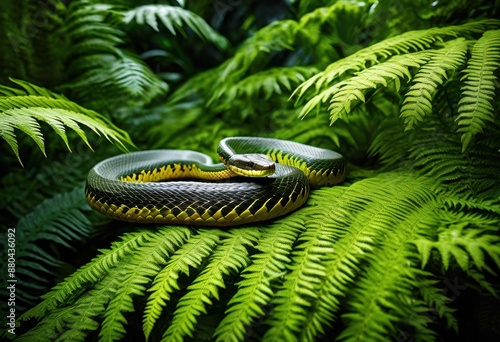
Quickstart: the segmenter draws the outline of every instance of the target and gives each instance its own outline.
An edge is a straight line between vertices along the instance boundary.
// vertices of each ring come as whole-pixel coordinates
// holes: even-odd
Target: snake
[[[225,227],[265,221],[291,213],[305,204],[312,189],[340,184],[346,176],[346,160],[339,152],[286,140],[256,137],[229,137],[220,140],[217,151],[221,163],[213,163],[209,155],[190,150],[174,150],[164,149],[129,152],[106,159],[96,164],[88,173],[85,195],[90,207],[114,219],[130,222]]]

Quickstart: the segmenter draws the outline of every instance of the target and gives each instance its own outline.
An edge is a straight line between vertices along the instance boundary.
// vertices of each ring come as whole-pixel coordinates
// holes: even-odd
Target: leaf
[[[126,25],[135,20],[140,25],[145,23],[156,31],[160,31],[159,29],[158,20],[175,36],[178,30],[182,31],[185,24],[199,37],[204,40],[212,43],[221,50],[225,50],[229,47],[229,43],[226,39],[211,28],[203,18],[192,12],[181,7],[165,5],[144,5],[136,8],[125,13],[123,21]]]
[[[102,134],[108,141],[117,143],[121,149],[128,150],[126,145],[133,146],[128,134],[115,126],[107,119],[94,111],[86,109],[60,95],[51,92],[45,89],[26,82],[12,79],[11,80],[25,89],[25,95],[8,96],[10,90],[7,86],[0,89],[0,128],[0,135],[9,145],[21,164],[15,132],[15,128],[21,130],[33,139],[44,154],[43,136],[39,128],[38,121],[45,122],[61,137],[65,144],[69,148],[68,141],[65,131],[65,127],[69,128],[76,132],[83,141],[90,147],[86,134],[79,126],[85,125],[98,135]]]
[[[493,106],[493,102],[495,95],[495,77],[494,73],[500,66],[500,30],[486,31],[473,47],[471,57],[464,72],[465,75],[461,78],[464,84],[461,89],[462,91],[462,97],[459,102],[458,115],[456,120],[459,126],[457,131],[461,133],[462,151],[465,151],[471,143],[474,136],[478,133],[482,132],[484,127],[495,119],[495,112]]]

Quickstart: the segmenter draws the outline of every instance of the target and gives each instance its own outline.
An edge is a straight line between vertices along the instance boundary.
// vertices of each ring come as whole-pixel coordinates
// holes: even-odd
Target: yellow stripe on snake
[[[218,155],[223,163],[213,164],[209,156],[198,152],[186,150],[154,150],[129,153],[107,159],[95,165],[87,177],[86,198],[92,208],[112,218],[125,221],[143,223],[161,223],[212,226],[233,226],[272,219],[289,213],[304,205],[309,195],[310,187],[328,186],[341,183],[345,179],[346,169],[344,157],[336,152],[289,141],[267,138],[234,137],[223,139],[218,145]]]

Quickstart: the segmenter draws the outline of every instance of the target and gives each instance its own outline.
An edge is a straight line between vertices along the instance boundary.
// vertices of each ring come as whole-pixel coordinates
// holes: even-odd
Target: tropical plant
[[[456,340],[478,334],[484,339],[498,339],[500,247],[499,118],[500,21],[495,18],[499,8],[487,1],[467,2],[400,1],[396,2],[302,1],[273,5],[259,1],[166,1],[159,4],[142,1],[107,2],[50,0],[42,10],[32,1],[21,9],[12,1],[3,3],[0,43],[7,47],[0,61],[5,66],[0,73],[0,141],[6,173],[0,181],[5,196],[0,202],[3,229],[16,227],[16,275],[21,283],[16,307],[19,314],[16,341],[60,340],[235,341],[246,340],[311,341],[320,339],[359,340]],[[349,172],[343,185],[313,190],[306,206],[284,218],[243,227],[224,229],[159,225],[147,226],[110,221],[91,211],[84,202],[83,181],[91,165],[119,151],[90,132],[96,132],[122,149],[176,148],[197,150],[213,155],[220,137],[259,134],[338,150],[347,157]],[[46,18],[33,35],[26,34],[35,13]],[[33,141],[46,155],[31,148]],[[403,5],[414,11],[400,11]]]

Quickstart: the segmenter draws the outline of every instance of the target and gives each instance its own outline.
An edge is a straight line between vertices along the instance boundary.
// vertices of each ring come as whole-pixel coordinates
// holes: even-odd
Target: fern
[[[320,103],[329,100],[330,104],[329,108],[330,112],[331,123],[334,123],[338,118],[342,118],[343,113],[349,113],[356,102],[360,101],[365,102],[365,94],[367,90],[375,89],[380,85],[387,87],[389,82],[393,80],[397,92],[401,86],[401,81],[405,76],[409,79],[411,79],[410,67],[418,68],[428,60],[431,56],[426,52],[420,52],[418,53],[401,55],[393,57],[388,61],[372,67],[361,72],[355,77],[339,83],[311,99],[303,108],[300,114],[301,118]]]
[[[250,328],[253,322],[264,317],[266,308],[270,306],[274,293],[272,286],[286,275],[286,265],[291,262],[290,256],[291,248],[299,234],[303,229],[303,222],[298,222],[296,218],[287,218],[285,223],[288,230],[282,230],[279,226],[266,229],[257,247],[262,254],[254,255],[253,263],[242,272],[242,279],[238,284],[238,290],[228,303],[230,307],[226,312],[226,316],[219,324],[214,334],[219,341],[244,340],[251,332]]]
[[[90,210],[83,196],[83,190],[81,186],[69,192],[59,194],[41,203],[29,214],[21,218],[15,227],[15,231],[17,239],[16,253],[17,276],[22,282],[16,292],[19,309],[34,303],[37,299],[36,295],[45,292],[49,283],[46,276],[53,274],[55,270],[64,264],[54,255],[45,251],[40,245],[44,241],[51,241],[54,245],[71,248],[76,241],[89,236],[92,225],[85,213]],[[7,247],[5,244],[2,249],[2,256],[6,260]],[[3,274],[7,274],[7,264],[3,263]]]
[[[159,31],[158,19],[162,23],[164,27],[168,29],[171,34],[176,35],[177,31],[183,32],[184,25],[186,25],[199,37],[216,45],[219,49],[224,50],[229,47],[229,42],[222,36],[216,32],[207,24],[203,18],[192,12],[181,7],[165,5],[145,5],[126,12],[125,11],[123,20],[126,25],[135,20],[140,25],[145,23],[156,31]]]
[[[199,315],[206,312],[205,305],[212,305],[212,298],[219,299],[218,288],[225,288],[224,278],[234,272],[239,273],[242,269],[248,265],[248,260],[246,246],[251,246],[259,239],[259,231],[248,229],[234,230],[214,252],[210,263],[188,288],[188,292],[180,299],[172,321],[170,325],[164,334],[165,339],[176,341],[182,341],[186,335],[192,336],[195,324]]]
[[[319,73],[303,83],[293,93],[300,98],[314,85],[318,94],[313,96],[301,110],[300,116],[303,117],[321,104],[329,101],[331,124],[350,111],[359,102],[366,102],[366,96],[372,94],[373,90],[382,87],[387,88],[394,81],[394,91],[399,92],[404,77],[410,80],[415,77],[414,84],[406,94],[401,111],[401,116],[405,121],[406,129],[413,128],[414,124],[432,111],[432,97],[438,85],[440,85],[464,63],[466,46],[471,43],[460,38],[447,42],[439,49],[430,49],[445,37],[467,35],[498,27],[499,22],[494,20],[485,20],[463,25],[409,32],[364,49],[327,67],[325,71]],[[477,75],[463,87],[458,119],[459,125],[458,132],[462,132],[463,150],[467,147],[473,135],[481,131],[485,121],[492,121],[494,117],[492,104],[494,92],[494,78],[493,71],[498,68],[497,55],[498,57],[497,31],[487,31],[484,38],[480,38],[475,45],[475,51],[468,63],[475,66],[469,66],[463,79],[472,78],[472,74]],[[361,70],[354,76],[322,89],[326,86],[342,76],[350,70]],[[491,47],[486,48],[483,42],[490,38]],[[484,79],[476,74],[485,72]],[[477,55],[485,53],[485,60]],[[412,68],[418,73],[414,77]],[[484,82],[484,90],[480,82]],[[382,63],[379,59],[386,59]]]
[[[82,268],[47,295],[42,303],[23,316],[41,319],[40,325],[48,335],[61,330],[52,315],[71,306],[76,311],[91,291],[100,291],[109,274],[113,274],[118,285],[129,284],[115,289],[111,286],[112,295],[94,304],[101,309],[92,312],[89,318],[104,320],[99,330],[102,338],[118,339],[125,333],[126,313],[132,309],[131,297],[149,297],[144,311],[143,332],[150,341],[158,328],[164,339],[177,340],[190,336],[203,327],[218,340],[243,340],[250,336],[263,336],[263,340],[290,339],[312,340],[333,332],[341,338],[349,340],[396,335],[402,331],[413,331],[419,339],[429,339],[435,335],[424,313],[437,310],[452,327],[457,327],[447,298],[443,298],[434,275],[418,266],[428,267],[428,253],[419,245],[430,245],[436,249],[442,242],[450,250],[461,248],[463,253],[446,252],[449,265],[462,263],[463,255],[467,255],[469,268],[490,269],[485,256],[491,257],[498,264],[500,252],[496,235],[500,216],[480,210],[482,201],[468,206],[474,213],[463,215],[460,208],[449,204],[451,200],[460,201],[460,197],[449,192],[440,194],[446,188],[432,189],[432,179],[392,172],[344,186],[314,191],[307,207],[285,219],[270,223],[262,230],[255,227],[226,231],[208,230],[190,233],[189,229],[165,228],[156,231],[140,231],[126,235],[124,239]],[[206,327],[203,319],[215,300],[228,301],[227,311],[215,328]],[[470,224],[463,225],[459,234],[444,234],[438,228],[469,217],[468,222],[492,228],[480,232]],[[64,326],[70,330],[83,331],[83,326],[75,325],[74,311],[69,311]],[[176,304],[175,311],[169,310],[166,326],[157,326],[167,307]],[[240,278],[235,293],[225,288],[232,277]],[[340,315],[347,324],[345,328],[335,322]]]
[[[254,73],[235,84],[224,91],[214,94],[214,97],[219,99],[224,97],[224,103],[229,104],[240,97],[245,96],[251,99],[260,98],[267,100],[273,95],[280,95],[287,91],[291,91],[293,87],[300,83],[315,72],[315,68],[296,66],[298,67],[287,67],[273,68],[263,71]]]
[[[127,133],[117,128],[107,119],[95,112],[84,108],[70,101],[63,96],[26,82],[17,80],[11,80],[22,87],[24,91],[3,86],[0,89],[0,124],[1,128],[0,135],[9,145],[21,164],[22,164],[19,154],[17,139],[15,133],[15,129],[19,129],[33,139],[43,153],[45,154],[43,137],[38,120],[47,123],[64,142],[68,149],[70,149],[65,130],[66,127],[71,129],[90,147],[86,134],[80,127],[79,124],[86,126],[97,134],[101,134],[111,142],[116,142],[120,148],[126,150],[132,143]]]
[[[163,308],[170,299],[171,293],[180,289],[177,281],[181,272],[189,277],[190,268],[198,268],[201,264],[208,257],[219,240],[219,236],[218,232],[214,233],[210,231],[206,231],[196,235],[174,253],[166,266],[157,274],[149,291],[152,292],[149,298],[144,314],[144,321],[143,328],[146,339],[148,339],[155,324],[162,312]]]
[[[135,257],[130,257],[118,276],[120,286],[113,295],[104,313],[104,318],[99,336],[101,340],[113,341],[122,339],[126,332],[124,327],[126,320],[123,313],[135,311],[131,297],[144,294],[147,286],[151,280],[158,272],[165,263],[165,260],[185,241],[186,235],[185,231],[180,230],[177,234],[170,234],[166,237],[161,234],[154,234],[139,248]],[[144,255],[149,255],[145,259]]]
[[[100,5],[84,0],[80,0],[71,3],[67,8],[62,19],[64,23],[64,33],[70,47],[70,51],[67,62],[71,78],[58,88],[69,92],[76,98],[83,101],[92,107],[101,107],[107,110],[114,109],[114,104],[123,105],[129,101],[147,103],[167,92],[169,86],[162,81],[136,56],[120,47],[124,42],[125,33],[118,28],[114,18],[119,16],[117,8],[104,4]]]
[[[233,81],[241,79],[254,64],[260,68],[264,67],[272,53],[285,50],[292,50],[296,35],[299,28],[297,21],[287,20],[275,22],[261,29],[243,43],[233,57],[228,60],[219,67],[220,71],[220,77],[219,82],[222,85],[227,86],[229,80]],[[223,87],[215,96],[221,96]]]
[[[437,87],[441,85],[464,63],[467,50],[467,42],[463,39],[456,39],[446,44],[443,48],[436,51],[428,62],[421,67],[418,72],[413,78],[412,82],[413,84],[405,95],[405,99],[401,108],[401,116],[404,120],[406,130],[412,129],[418,122],[423,120],[424,116],[432,114],[432,100]]]
[[[78,79],[64,86],[64,88],[71,90],[74,94],[80,98],[90,98],[95,91],[92,87],[97,85],[100,89],[101,93],[100,97],[105,98],[111,97],[115,101],[121,101],[148,102],[154,98],[167,92],[169,86],[157,78],[144,62],[128,54],[123,54],[118,58],[112,55],[95,55],[88,57],[81,57],[80,62],[85,65],[87,70],[81,73]]]
[[[488,121],[493,123],[495,116],[495,111],[492,104],[495,92],[495,83],[496,77],[494,73],[500,66],[500,30],[485,32],[473,47],[472,55],[464,72],[465,74],[462,78],[464,85],[462,88],[462,97],[459,104],[458,116],[457,121],[460,127],[457,132],[461,132],[462,150],[465,150],[470,144],[472,139],[477,133],[482,132]]]
[[[489,19],[481,21],[472,22],[458,26],[450,26],[442,28],[433,28],[425,30],[415,31],[410,31],[383,41],[361,50],[344,59],[342,59],[329,65],[325,70],[312,77],[298,87],[294,93],[300,98],[311,88],[320,89],[330,84],[334,80],[352,70],[357,71],[365,69],[367,66],[378,64],[382,60],[398,54],[405,54],[411,51],[420,51],[430,48],[435,42],[439,42],[449,37],[466,36],[500,26],[499,20]]]
[[[76,304],[78,310],[73,310],[73,306],[68,306],[58,311],[52,313],[48,316],[50,324],[42,322],[34,329],[21,336],[18,340],[27,342],[35,340],[40,341],[68,340],[75,341],[85,341],[89,331],[96,330],[99,325],[99,321],[110,299],[121,285],[117,281],[120,270],[114,269],[107,274],[96,287],[81,296]],[[56,325],[52,325],[55,321]]]
[[[288,139],[339,150],[349,161],[349,178],[340,186],[313,190],[306,206],[279,220],[227,230],[153,226],[145,229],[117,222],[106,223],[108,238],[113,239],[117,228],[129,231],[47,293],[40,303],[20,317],[19,340],[119,340],[123,339],[240,341],[247,340],[434,340],[448,328],[453,339],[465,329],[460,311],[471,294],[482,301],[498,295],[500,203],[497,108],[500,103],[495,94],[498,66],[498,20],[490,19],[430,29],[437,19],[446,19],[440,8],[462,9],[463,2],[430,6],[424,1],[402,4],[422,15],[417,18],[409,11],[381,23],[383,10],[395,10],[394,4],[381,4],[323,1],[321,9],[307,1],[292,5],[282,2],[272,14],[284,18],[268,24],[264,4],[234,6],[221,12],[206,2],[169,5],[146,5],[130,9],[131,1],[115,6],[80,0],[53,8],[49,31],[61,39],[52,41],[46,54],[23,56],[21,66],[35,76],[44,58],[62,52],[50,65],[58,65],[55,86],[88,107],[110,113],[141,139],[141,146],[190,149],[213,153],[220,137],[256,134]],[[2,87],[6,99],[22,99],[22,106],[35,98],[64,119],[77,105],[40,87],[29,91]],[[36,192],[19,213],[29,211],[35,201],[49,194],[50,180],[43,179],[55,163],[39,168],[36,185],[9,171],[20,166],[7,156],[9,176],[2,178],[2,184],[22,181],[24,189]],[[67,125],[62,118],[39,119],[41,111],[28,109],[22,128],[37,142],[44,144],[38,121],[48,122],[68,146]],[[39,267],[30,274],[35,291],[44,288],[43,276],[62,264],[38,244],[30,250]],[[85,206],[64,222],[59,232],[50,227],[55,249],[81,238],[80,215]],[[180,71],[201,72],[184,82],[165,84],[139,59],[138,54],[183,79]],[[126,145],[129,137],[90,110],[88,116],[100,120]],[[62,188],[73,182],[80,184],[85,175],[72,170],[64,173]],[[450,294],[447,281],[457,275],[468,291]],[[44,207],[27,224],[36,230],[36,218],[59,216]],[[238,47],[234,53],[228,50],[227,40],[215,31],[230,32],[231,42]],[[290,93],[299,101],[307,99],[305,107],[291,108]],[[24,17],[36,9],[30,0],[18,16]],[[212,54],[202,64],[192,49]],[[184,38],[196,36],[205,42],[198,48]],[[19,45],[19,51],[34,51],[29,40]],[[81,167],[102,159],[98,156],[86,158]],[[333,130],[327,127],[329,113],[332,122],[342,117]],[[14,212],[23,201],[5,207]],[[9,15],[1,14],[7,25],[13,25]],[[6,101],[17,111],[25,107]],[[478,11],[485,2],[469,6]],[[42,42],[49,36],[42,34],[35,41]],[[459,17],[439,25],[460,22]],[[86,133],[78,142],[84,147]],[[21,261],[22,271],[31,270]],[[77,113],[88,113],[80,105]],[[423,28],[401,34],[405,29]],[[317,108],[317,115],[305,115]],[[240,34],[233,29],[244,25]],[[486,17],[475,12],[470,17]]]

